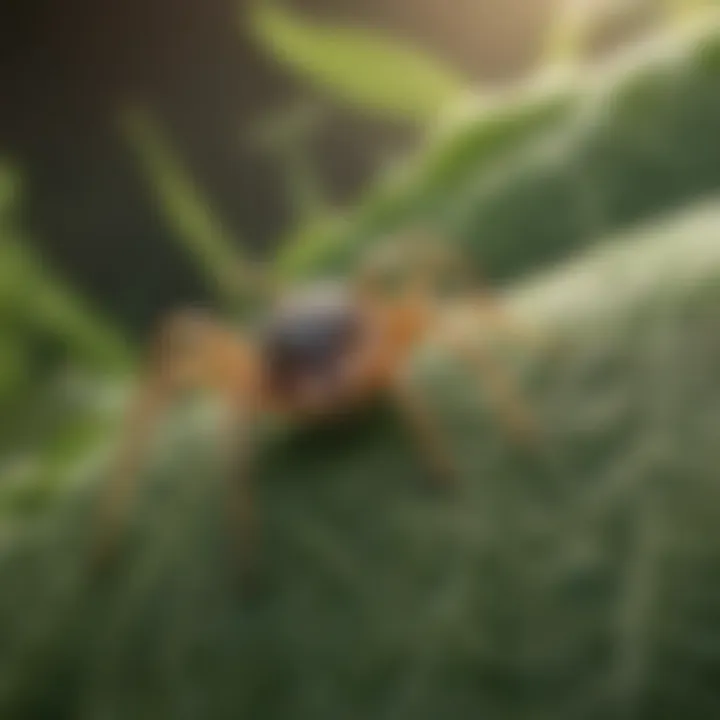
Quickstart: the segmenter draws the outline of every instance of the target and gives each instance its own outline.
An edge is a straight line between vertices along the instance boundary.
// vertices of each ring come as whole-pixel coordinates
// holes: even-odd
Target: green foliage
[[[42,377],[36,373],[32,382],[17,386],[8,406],[3,407],[3,419],[12,421],[12,428],[4,427],[0,439],[0,537],[61,498],[84,477],[89,468],[97,469],[97,460],[104,457],[103,449],[110,430],[116,427],[118,414],[107,378],[89,377],[81,372],[57,372]]]
[[[97,369],[117,369],[129,360],[128,348],[107,322],[96,317],[80,298],[55,275],[19,230],[14,211],[20,195],[19,182],[15,173],[7,167],[0,165],[0,314],[4,331],[29,332],[55,343],[71,356],[79,358]]]
[[[104,387],[111,378],[128,370],[131,356],[130,348],[106,320],[98,317],[87,306],[47,265],[19,230],[15,211],[21,194],[17,175],[5,166],[0,166],[0,351],[0,535],[8,528],[8,513],[16,520],[23,508],[31,509],[41,499],[46,500],[72,480],[72,472],[97,445],[97,433],[104,421],[97,381],[92,386],[90,377],[102,373]]]
[[[339,215],[299,229],[280,249],[276,262],[280,272],[288,277],[310,275],[316,272],[345,270],[368,245],[383,238],[394,230],[416,225],[433,225],[438,206],[452,197],[453,189],[468,182],[469,178],[483,172],[491,174],[534,143],[539,134],[546,132],[567,116],[573,106],[574,98],[565,87],[552,84],[523,94],[514,102],[481,103],[482,121],[477,121],[477,108],[469,107],[446,128],[429,138],[421,154],[403,166],[393,169],[374,186],[360,204],[346,216]]]
[[[257,37],[274,57],[313,84],[329,92],[331,96],[360,109],[404,120],[423,123],[435,117],[441,109],[466,94],[467,84],[456,72],[397,39],[385,39],[380,33],[358,28],[345,28],[304,19],[272,2],[258,2],[252,8],[251,23]]]
[[[11,466],[28,465],[21,458],[32,458],[33,472],[46,472],[58,434],[74,433],[77,414],[63,391],[69,366],[87,373],[102,373],[109,377],[125,372],[129,367],[131,355],[130,349],[107,321],[99,318],[47,266],[19,231],[13,209],[19,196],[19,185],[15,175],[5,168],[0,177],[0,237],[0,387],[0,480],[4,490]]]
[[[22,329],[47,338],[65,349],[73,358],[82,359],[95,367],[107,369],[120,369],[127,366],[130,354],[128,347],[107,322],[98,319],[73,292],[52,274],[26,241],[14,238],[4,237],[0,241],[0,311],[7,322],[11,322]]]
[[[591,53],[596,40],[622,32],[623,28],[649,25],[682,26],[697,16],[705,13],[715,5],[717,0],[616,0],[606,0],[602,2],[577,2],[573,0],[558,0],[547,35],[544,60],[549,63],[561,64],[578,62]]]
[[[40,717],[105,718],[410,718],[471,717],[514,718],[710,718],[720,711],[714,679],[720,666],[717,566],[720,561],[720,500],[717,483],[720,344],[716,330],[720,285],[720,215],[717,201],[644,229],[517,289],[509,298],[521,318],[542,328],[554,341],[530,347],[517,372],[545,433],[543,451],[529,454],[510,445],[485,406],[483,389],[445,357],[418,358],[417,378],[450,436],[462,471],[456,497],[424,492],[422,468],[393,417],[381,411],[335,428],[268,438],[254,474],[263,526],[263,595],[253,599],[236,591],[223,516],[225,489],[207,437],[182,422],[167,436],[164,451],[147,474],[123,561],[102,583],[91,583],[85,571],[92,483],[70,493],[43,520],[0,549],[0,716],[21,720]]]
[[[139,109],[126,111],[122,119],[122,129],[129,146],[135,154],[157,202],[158,207],[176,236],[196,263],[220,302],[227,307],[235,308],[246,291],[244,286],[246,261],[243,257],[240,243],[227,230],[183,165],[159,126],[148,113]]]
[[[392,178],[370,192],[367,199],[328,229],[302,231],[290,242],[278,262],[287,274],[310,274],[347,269],[356,254],[393,231],[422,224],[461,245],[496,278],[510,277],[561,257],[613,231],[717,189],[720,184],[720,31],[717,14],[711,14],[696,24],[648,46],[592,76],[570,74],[545,90],[534,88],[500,99],[490,111],[484,108],[447,131]]]
[[[312,153],[312,141],[322,124],[324,112],[317,103],[299,102],[281,111],[274,111],[270,116],[262,118],[256,126],[244,132],[244,140],[247,145],[265,154],[277,164],[282,173],[287,196],[294,213],[293,223],[310,224],[327,215],[329,202]]]

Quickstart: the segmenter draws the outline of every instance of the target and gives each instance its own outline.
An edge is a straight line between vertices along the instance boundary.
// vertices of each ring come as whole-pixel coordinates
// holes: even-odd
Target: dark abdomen
[[[335,380],[344,361],[354,349],[361,336],[361,324],[357,307],[342,289],[330,288],[321,288],[289,300],[270,318],[263,335],[263,357],[271,390],[276,394],[290,399],[302,384],[309,381],[330,383]]]

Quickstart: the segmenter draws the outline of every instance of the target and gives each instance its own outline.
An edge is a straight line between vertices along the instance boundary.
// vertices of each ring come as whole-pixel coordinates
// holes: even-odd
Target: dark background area
[[[118,111],[129,102],[144,102],[160,120],[183,159],[227,225],[259,254],[267,250],[292,220],[278,163],[242,141],[242,133],[306,92],[256,46],[242,20],[244,7],[228,0],[16,0],[6,7],[0,25],[0,156],[13,162],[22,172],[25,190],[24,225],[45,256],[103,309],[136,330],[168,307],[203,298],[204,290],[190,262],[175,245],[122,138],[117,130]],[[458,0],[452,13],[443,0],[296,0],[292,6],[312,16],[378,27],[415,42],[479,82],[502,80],[522,73],[535,58],[551,0]],[[319,173],[335,202],[348,202],[372,176],[386,155],[413,139],[412,131],[326,103],[328,112],[313,147]]]

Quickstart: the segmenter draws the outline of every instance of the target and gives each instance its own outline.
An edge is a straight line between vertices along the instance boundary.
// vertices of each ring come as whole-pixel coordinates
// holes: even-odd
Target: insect
[[[263,415],[279,415],[299,424],[325,421],[360,408],[365,403],[382,395],[391,400],[409,430],[436,486],[452,488],[456,475],[453,458],[433,414],[409,372],[420,345],[435,340],[461,356],[486,382],[505,427],[519,442],[533,442],[535,424],[503,367],[464,333],[454,331],[450,319],[463,309],[477,319],[506,325],[505,311],[485,287],[474,287],[448,299],[439,292],[443,279],[465,275],[465,264],[447,246],[414,237],[389,242],[368,257],[354,277],[343,282],[318,282],[302,288],[275,293],[257,330],[240,332],[208,315],[193,311],[177,313],[162,322],[150,348],[135,400],[131,405],[114,472],[103,494],[96,550],[102,559],[114,554],[131,504],[135,483],[155,425],[170,402],[184,390],[200,388],[221,397],[228,410],[239,472],[231,473],[228,501],[231,532],[242,567],[252,562],[254,539],[251,450],[247,445],[248,432]]]

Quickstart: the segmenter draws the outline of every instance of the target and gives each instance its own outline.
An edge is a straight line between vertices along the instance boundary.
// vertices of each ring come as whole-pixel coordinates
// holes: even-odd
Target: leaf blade
[[[272,3],[261,3],[250,13],[250,25],[257,39],[278,61],[346,103],[374,112],[404,120],[424,122],[434,117],[440,108],[464,94],[468,84],[455,71],[404,43],[365,29],[336,26],[310,22]]]

